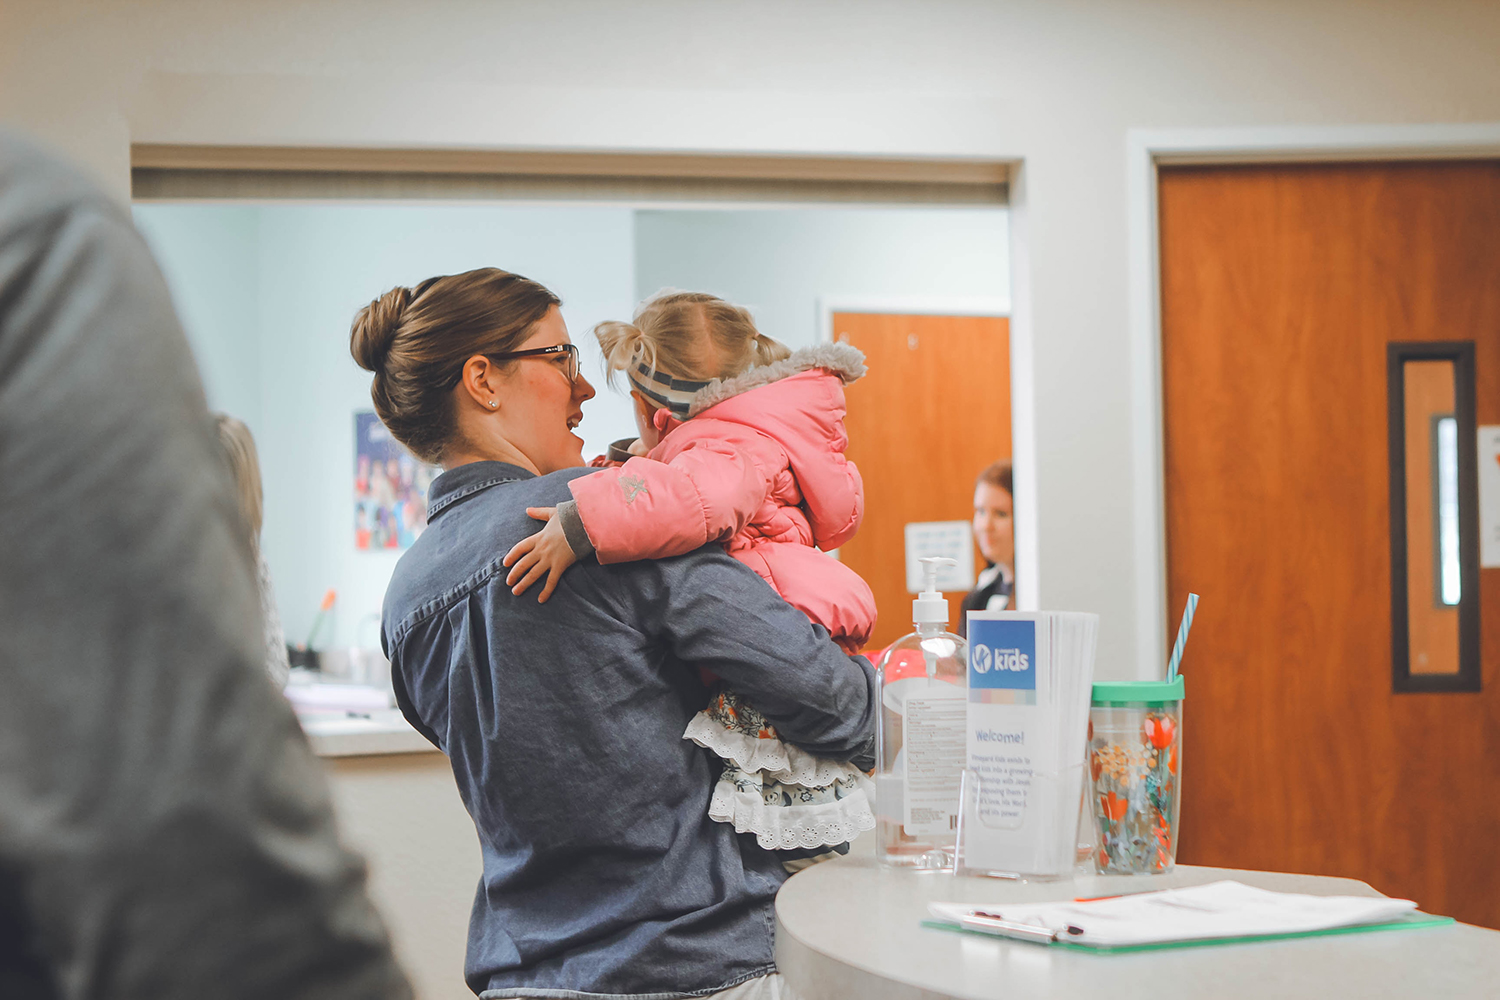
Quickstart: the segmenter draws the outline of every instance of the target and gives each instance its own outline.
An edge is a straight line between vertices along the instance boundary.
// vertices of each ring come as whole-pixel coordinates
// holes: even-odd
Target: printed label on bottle
[[[952,693],[932,691],[906,699],[903,721],[904,788],[902,818],[905,833],[910,836],[951,834],[955,831],[962,770],[966,763],[966,701],[963,689],[954,687]]]

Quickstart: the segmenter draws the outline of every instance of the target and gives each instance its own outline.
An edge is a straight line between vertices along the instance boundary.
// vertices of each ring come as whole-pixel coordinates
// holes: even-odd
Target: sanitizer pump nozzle
[[[946,557],[926,557],[919,560],[922,566],[923,588],[917,599],[913,600],[913,618],[915,625],[940,624],[946,626],[949,621],[949,607],[947,601],[938,589],[937,577],[941,567],[956,567],[957,563],[954,559]]]
[[[931,633],[932,626],[942,626],[944,630],[949,620],[949,609],[947,601],[938,589],[937,577],[941,567],[956,567],[956,560],[946,557],[926,557],[920,559],[923,577],[923,589],[913,603],[913,618],[919,635]],[[936,675],[937,657],[924,641],[923,650],[927,677],[932,678]]]

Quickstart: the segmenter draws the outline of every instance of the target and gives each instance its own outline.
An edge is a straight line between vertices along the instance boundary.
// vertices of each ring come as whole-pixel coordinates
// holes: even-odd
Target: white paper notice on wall
[[[1500,425],[1487,425],[1477,427],[1480,540],[1480,566],[1487,568],[1500,567]]]
[[[906,586],[910,594],[919,594],[922,589],[922,568],[919,560],[928,557],[947,557],[955,560],[956,566],[942,568],[938,575],[938,589],[947,592],[972,590],[975,583],[975,574],[970,521],[946,521],[942,522],[910,522],[905,525]]]

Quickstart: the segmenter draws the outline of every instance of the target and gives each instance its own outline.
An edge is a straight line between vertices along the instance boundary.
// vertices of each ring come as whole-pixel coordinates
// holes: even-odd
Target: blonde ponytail
[[[792,352],[788,347],[780,342],[761,333],[757,332],[752,342],[755,359],[755,364],[761,366],[773,364],[790,356]]]
[[[753,366],[771,364],[791,355],[788,347],[759,332],[748,310],[706,293],[663,290],[640,305],[632,323],[606,322],[594,327],[613,384],[616,372],[629,371],[638,363],[675,379],[704,382],[735,377]]]
[[[643,363],[654,369],[657,361],[656,347],[635,324],[618,321],[606,321],[595,326],[593,332],[600,346],[611,385],[618,386],[617,375],[632,368],[638,363]]]

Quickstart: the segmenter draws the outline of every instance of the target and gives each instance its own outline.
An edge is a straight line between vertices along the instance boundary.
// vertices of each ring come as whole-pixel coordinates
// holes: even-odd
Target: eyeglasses
[[[536,357],[544,357],[550,359],[555,355],[565,355],[565,371],[570,382],[575,382],[579,373],[579,353],[577,345],[569,343],[547,347],[495,354],[484,355],[497,362]]]

